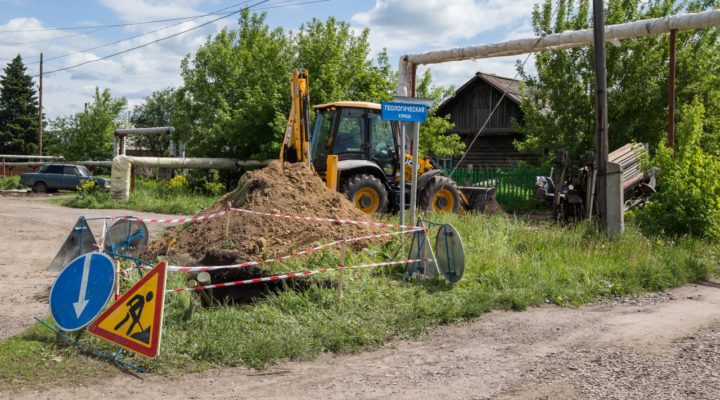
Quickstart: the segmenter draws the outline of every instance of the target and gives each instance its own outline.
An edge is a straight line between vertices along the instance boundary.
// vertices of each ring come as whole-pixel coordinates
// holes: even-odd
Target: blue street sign
[[[396,102],[382,102],[381,107],[381,119],[391,121],[416,122],[424,122],[427,117],[428,109],[426,105],[422,104],[412,104]]]
[[[56,279],[50,291],[49,302],[52,317],[58,326],[65,331],[74,331],[84,328],[98,316],[112,295],[115,281],[115,267],[112,259],[104,253],[92,252],[80,256],[71,261],[60,273]]]

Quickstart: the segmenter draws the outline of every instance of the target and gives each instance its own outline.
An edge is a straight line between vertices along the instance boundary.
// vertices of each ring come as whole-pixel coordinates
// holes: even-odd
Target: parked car
[[[105,189],[109,189],[111,180],[92,176],[86,167],[81,165],[67,164],[45,164],[39,172],[21,174],[20,182],[24,185],[32,188],[33,191],[41,193],[58,190],[74,190],[81,185],[82,181],[93,180],[98,188]]]

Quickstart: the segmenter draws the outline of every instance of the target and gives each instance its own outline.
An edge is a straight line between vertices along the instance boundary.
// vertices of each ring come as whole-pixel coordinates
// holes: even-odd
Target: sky
[[[109,89],[113,95],[127,97],[130,106],[141,104],[144,97],[157,90],[181,85],[180,62],[187,54],[191,55],[212,35],[224,27],[237,27],[237,14],[223,19],[218,13],[228,13],[245,6],[267,12],[267,24],[295,32],[302,23],[316,17],[323,20],[331,16],[347,22],[355,29],[371,28],[370,40],[373,54],[387,48],[392,65],[396,66],[400,55],[468,45],[488,43],[533,36],[530,20],[534,0],[264,0],[239,1],[232,0],[0,0],[0,66],[4,66],[19,53],[22,57],[29,74],[34,76],[39,73],[39,53],[44,54],[44,110],[49,119],[78,112],[91,100],[96,87]],[[460,86],[479,71],[514,77],[516,60],[524,60],[526,56],[518,56],[430,65],[435,80],[438,84]],[[196,29],[136,50],[131,48],[192,28]],[[107,27],[113,25],[183,18],[193,18],[125,26]],[[126,49],[131,51],[103,60],[92,61]],[[58,69],[70,67],[87,61],[93,62],[65,71],[51,72]],[[532,71],[532,58],[526,66]],[[419,67],[420,74],[427,67]]]

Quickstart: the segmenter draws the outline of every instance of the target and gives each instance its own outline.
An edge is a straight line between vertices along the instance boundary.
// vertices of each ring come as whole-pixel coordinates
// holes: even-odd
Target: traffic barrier
[[[301,272],[284,274],[238,281],[222,283],[217,284],[191,287],[179,288],[167,290],[169,292],[195,291],[242,285],[276,281],[291,279],[319,274],[333,271],[368,268],[382,266],[391,266],[408,264],[426,261],[422,259],[414,259],[410,260],[405,260],[364,264],[352,266],[340,266],[332,268],[305,271]]]
[[[197,266],[191,267],[169,266],[169,270],[175,272],[198,272],[216,270],[221,269],[240,268],[267,264],[275,262],[282,261],[295,257],[306,255],[340,244],[347,243],[392,236],[420,231],[417,229],[413,230],[408,230],[365,236],[346,239],[338,240],[280,257],[262,260],[243,262],[244,263],[218,266]]]

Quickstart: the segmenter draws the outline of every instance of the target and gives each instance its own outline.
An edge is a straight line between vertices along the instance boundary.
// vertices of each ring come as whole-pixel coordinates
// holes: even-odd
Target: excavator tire
[[[462,202],[460,193],[455,182],[447,176],[435,176],[419,194],[418,199],[418,206],[423,209],[430,211],[446,212],[459,213],[462,207]]]
[[[360,173],[352,176],[343,183],[342,192],[357,208],[368,214],[377,213],[383,213],[387,211],[389,200],[387,191],[381,181],[376,177],[370,174],[364,173]]]

